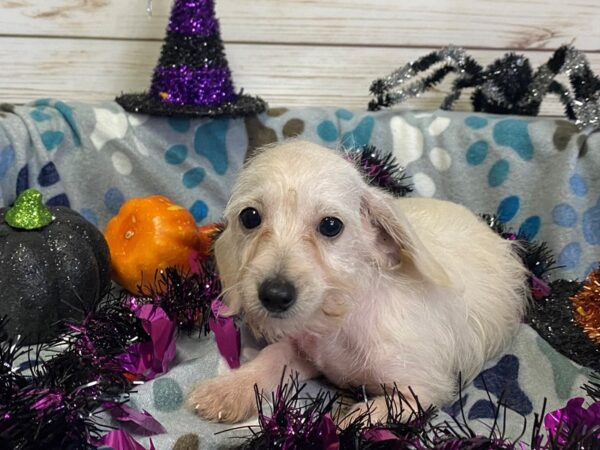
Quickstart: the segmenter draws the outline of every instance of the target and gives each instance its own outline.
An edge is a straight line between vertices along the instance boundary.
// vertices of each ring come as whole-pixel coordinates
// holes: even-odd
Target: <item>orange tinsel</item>
[[[600,343],[600,269],[596,269],[590,273],[583,285],[582,289],[577,292],[571,299],[574,305],[575,317],[577,321],[583,328],[586,334],[593,340]]]

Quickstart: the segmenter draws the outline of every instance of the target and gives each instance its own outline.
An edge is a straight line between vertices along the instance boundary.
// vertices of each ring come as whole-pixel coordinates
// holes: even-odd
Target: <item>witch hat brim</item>
[[[130,112],[167,116],[211,117],[222,116],[236,117],[257,114],[266,110],[267,104],[260,98],[236,93],[225,54],[218,21],[215,14],[214,0],[174,0],[166,35],[158,63],[154,70],[150,87],[146,93],[136,94],[123,94],[115,99],[124,109]]]
[[[115,99],[127,112],[163,116],[183,116],[200,118],[205,117],[228,116],[233,118],[257,114],[264,112],[268,106],[266,102],[260,98],[242,94],[238,95],[235,101],[230,101],[210,106],[188,105],[179,105],[165,102],[155,98],[146,93],[139,94],[123,94]]]

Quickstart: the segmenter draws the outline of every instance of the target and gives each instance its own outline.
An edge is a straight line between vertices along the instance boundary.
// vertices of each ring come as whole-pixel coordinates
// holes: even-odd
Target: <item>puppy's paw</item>
[[[230,423],[236,423],[251,418],[257,414],[253,384],[249,384],[246,380],[241,380],[234,373],[211,379],[201,384],[194,389],[188,397],[187,404],[189,409],[196,414],[201,417],[208,420]]]

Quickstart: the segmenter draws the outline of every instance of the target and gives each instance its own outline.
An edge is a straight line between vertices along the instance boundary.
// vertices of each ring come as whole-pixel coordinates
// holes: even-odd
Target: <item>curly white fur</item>
[[[458,204],[432,199],[396,199],[364,182],[356,167],[337,153],[308,142],[292,141],[263,150],[248,163],[239,177],[225,212],[227,227],[215,244],[216,258],[225,289],[225,299],[233,312],[241,313],[253,331],[271,343],[252,361],[233,372],[202,384],[193,391],[188,402],[204,418],[238,422],[256,413],[252,388],[255,383],[267,391],[275,388],[285,364],[306,379],[322,374],[339,387],[364,385],[375,397],[380,419],[385,419],[382,386],[396,383],[406,395],[409,386],[423,403],[446,404],[455,397],[459,372],[464,383],[470,381],[481,369],[485,361],[501,352],[514,336],[526,308],[525,281],[527,275],[510,242],[500,238],[474,214]],[[298,299],[288,311],[273,315],[259,302],[257,290],[262,281],[279,274],[295,283]],[[344,225],[342,234],[330,240],[317,232],[319,221],[328,215],[341,219]],[[246,207],[256,208],[262,216],[261,226],[251,230],[244,229],[237,216]]]

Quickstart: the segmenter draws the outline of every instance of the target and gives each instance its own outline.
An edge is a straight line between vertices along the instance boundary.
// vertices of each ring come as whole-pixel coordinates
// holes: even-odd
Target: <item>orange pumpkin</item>
[[[129,199],[123,204],[118,213],[108,222],[105,232],[105,238],[110,248],[113,279],[131,293],[138,294],[140,285],[144,288],[153,283],[156,272],[169,267],[178,267],[189,271],[188,258],[192,252],[197,251],[203,254],[208,254],[210,241],[201,235],[192,215],[188,210],[175,204],[163,196],[156,195],[147,197]]]

